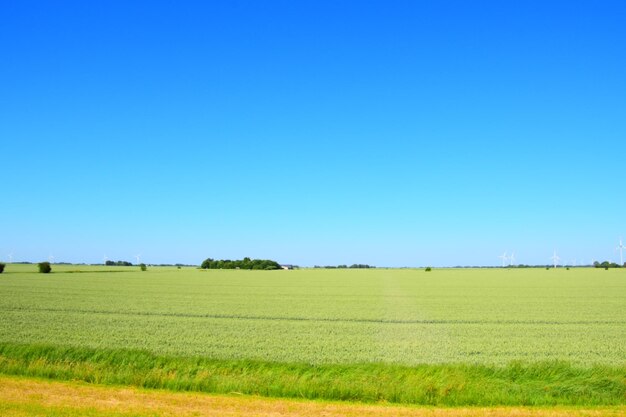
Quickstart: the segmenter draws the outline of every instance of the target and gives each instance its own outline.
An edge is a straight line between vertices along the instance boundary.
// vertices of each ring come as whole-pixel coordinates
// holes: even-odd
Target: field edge
[[[504,417],[537,416],[562,417],[587,416],[626,416],[626,406],[604,407],[469,407],[441,408],[379,404],[348,403],[294,399],[278,399],[249,396],[220,395],[201,393],[180,393],[131,387],[108,386],[72,381],[61,382],[29,377],[0,375],[0,412],[7,417],[33,417],[54,415],[99,417],[104,416],[133,417],[170,415],[185,416],[241,416],[254,414],[260,416],[285,416],[324,415],[328,417],[343,416],[465,417],[480,416]]]
[[[511,363],[505,366],[457,364],[405,366],[380,363],[372,364],[316,365],[240,360],[220,360],[201,357],[167,356],[140,350],[110,349],[93,349],[65,346],[0,343],[0,374],[70,381],[75,380],[98,384],[220,394],[236,393],[266,397],[337,401],[380,402],[434,406],[611,406],[626,405],[626,367],[608,366],[581,367],[565,362]]]

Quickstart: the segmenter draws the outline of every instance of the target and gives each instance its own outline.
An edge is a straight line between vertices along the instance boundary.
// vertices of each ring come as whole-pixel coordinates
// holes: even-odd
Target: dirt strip
[[[92,416],[108,415],[125,416],[192,416],[196,417],[233,416],[291,417],[310,416],[337,417],[342,416],[447,417],[471,417],[475,416],[502,417],[548,416],[553,417],[586,416],[615,416],[626,417],[626,406],[607,408],[528,408],[524,407],[466,408],[444,408],[408,407],[351,403],[324,402],[300,400],[272,399],[259,397],[234,395],[228,396],[187,393],[179,393],[157,390],[143,390],[132,388],[100,386],[74,382],[62,382],[16,377],[0,376],[0,414],[7,417],[20,416],[60,415],[77,416],[87,415]]]

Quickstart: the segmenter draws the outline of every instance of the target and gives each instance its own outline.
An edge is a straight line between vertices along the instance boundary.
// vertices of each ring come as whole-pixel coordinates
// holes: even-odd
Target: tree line
[[[282,269],[281,265],[275,261],[271,260],[253,259],[246,257],[241,260],[217,260],[209,258],[203,261],[200,267],[202,269],[233,269],[256,270],[273,270]]]
[[[596,268],[602,268],[606,269],[611,268],[619,268],[626,267],[626,263],[622,266],[614,262],[605,261],[601,263],[597,261],[592,264]]]
[[[105,263],[106,266],[132,266],[134,265],[130,262],[126,261],[115,261],[107,260]]]

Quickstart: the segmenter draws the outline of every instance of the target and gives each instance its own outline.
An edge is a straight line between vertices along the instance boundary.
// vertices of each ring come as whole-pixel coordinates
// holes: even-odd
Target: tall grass
[[[104,350],[46,345],[24,345],[4,343],[0,345],[0,373],[65,380],[80,380],[93,383],[123,385],[179,391],[197,391],[215,393],[238,393],[277,397],[374,402],[381,401],[396,403],[446,406],[475,405],[485,406],[504,405],[626,405],[626,368],[619,366],[580,367],[564,362],[523,363],[518,361],[505,366],[457,364],[405,366],[384,364],[317,365],[239,360],[216,360],[200,357],[165,356],[139,350]]]

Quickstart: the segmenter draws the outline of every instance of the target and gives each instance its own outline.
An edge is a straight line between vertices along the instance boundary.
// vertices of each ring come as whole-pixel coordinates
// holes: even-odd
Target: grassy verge
[[[626,405],[626,368],[603,366],[584,368],[561,362],[533,363],[512,363],[506,366],[468,365],[464,364],[405,366],[382,364],[322,365],[295,364],[237,360],[215,360],[206,358],[163,356],[139,350],[107,350],[39,345],[0,344],[0,373],[64,380],[78,380],[93,383],[214,393],[239,393],[273,397],[372,402],[381,401],[393,403],[446,406],[473,406],[522,405],[543,406],[566,405]]]
[[[294,417],[322,415],[328,417],[522,417],[626,417],[626,406],[602,407],[466,407],[444,408],[404,406],[384,404],[347,403],[286,399],[278,399],[249,396],[232,396],[191,393],[176,393],[160,390],[147,390],[124,387],[113,387],[72,382],[48,381],[26,377],[0,376],[0,414],[4,417],[154,417],[206,417],[241,416]]]

